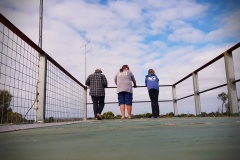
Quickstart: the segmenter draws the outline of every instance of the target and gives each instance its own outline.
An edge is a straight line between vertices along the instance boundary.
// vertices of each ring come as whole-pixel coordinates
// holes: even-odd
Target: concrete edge
[[[55,126],[66,125],[80,123],[88,123],[92,121],[75,121],[73,122],[67,122],[51,123],[41,123],[25,124],[12,124],[4,125],[0,125],[0,133],[9,132],[23,130],[29,129],[40,128],[52,126]]]

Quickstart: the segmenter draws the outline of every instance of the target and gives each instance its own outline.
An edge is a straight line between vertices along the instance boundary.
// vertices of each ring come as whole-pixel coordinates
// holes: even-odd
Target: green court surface
[[[137,159],[144,160],[240,160],[240,117],[207,118],[203,117],[196,117],[194,118],[173,118],[118,120],[86,121],[68,125],[54,126],[0,133],[0,159],[3,160],[133,160]]]

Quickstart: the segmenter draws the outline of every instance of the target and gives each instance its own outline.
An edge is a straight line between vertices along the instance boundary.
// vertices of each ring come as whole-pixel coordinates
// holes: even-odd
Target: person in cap
[[[102,119],[101,114],[104,108],[105,102],[105,89],[108,85],[107,79],[106,78],[104,74],[102,74],[102,70],[99,68],[97,69],[96,69],[94,73],[89,75],[86,80],[85,84],[90,87],[89,96],[90,94],[93,103],[93,107],[94,115],[97,121]]]

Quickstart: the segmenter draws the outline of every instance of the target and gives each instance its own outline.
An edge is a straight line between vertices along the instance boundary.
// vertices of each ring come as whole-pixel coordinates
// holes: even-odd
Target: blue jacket
[[[152,89],[156,89],[159,90],[159,81],[158,77],[154,74],[148,74],[150,75],[146,75],[145,80],[145,85],[147,86],[148,90]]]

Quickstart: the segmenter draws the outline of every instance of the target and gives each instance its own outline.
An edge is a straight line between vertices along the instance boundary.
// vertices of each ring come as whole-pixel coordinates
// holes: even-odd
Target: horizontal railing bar
[[[240,47],[240,42],[239,42],[233,46],[226,51],[222,53],[207,63],[194,71],[193,73],[197,73],[198,72],[210,65],[218,60],[223,57],[224,57],[224,53],[227,52],[231,52]],[[173,86],[177,86],[176,85],[190,77],[192,74],[191,72],[190,74],[189,74],[185,77],[174,84],[173,85]]]
[[[228,84],[224,84],[217,86],[200,92],[199,93],[199,94],[212,90],[222,87],[227,85]],[[177,101],[190,97],[194,95],[195,94],[193,94],[177,99]],[[157,101],[160,102],[171,102],[174,100],[164,100],[162,101]],[[149,102],[150,102],[152,101],[139,101],[135,102],[132,103],[136,103]],[[117,103],[119,102],[107,102],[104,104],[108,104]],[[240,81],[240,79],[233,82],[234,83]],[[86,103],[89,104],[93,104],[91,103]]]
[[[196,73],[198,72],[204,68],[210,65],[218,60],[224,56],[224,53],[221,54],[207,63],[199,68],[192,73]],[[193,75],[192,74],[191,72],[190,74],[185,77],[174,84],[173,85],[175,86]]]
[[[224,53],[221,54],[210,61],[204,65],[194,71],[193,73],[197,73],[208,66],[212,64],[224,56]]]
[[[227,52],[231,52],[235,50],[240,47],[240,42],[239,42],[233,46],[226,51]],[[225,52],[224,51],[224,53],[225,53]]]
[[[172,87],[172,85],[159,85],[159,87]],[[142,87],[147,87],[145,86],[138,86],[135,88]]]
[[[192,94],[178,99],[177,100],[177,101],[180,100],[193,96],[195,94]]]
[[[226,86],[228,84],[227,83],[220,85],[209,89],[203,90],[205,91],[200,91],[199,94],[209,91],[222,87]]]
[[[240,82],[240,79],[239,79],[237,80],[236,80],[232,82],[233,84],[237,82]]]
[[[152,101],[135,101],[132,103],[143,103],[150,102]],[[160,100],[157,102],[172,102],[172,100]]]
[[[159,85],[159,87],[172,87],[172,85]],[[145,87],[147,86],[137,86],[134,88],[140,88]],[[118,88],[116,87],[105,87],[108,88]],[[88,89],[89,89],[89,88],[88,87]]]
[[[227,85],[228,84],[224,84],[217,86],[203,91],[197,93],[199,94],[212,90],[222,87]],[[177,100],[177,101],[180,100],[193,96],[195,94],[192,94],[178,99]]]
[[[47,54],[46,53],[47,59],[48,60],[52,63],[57,67],[64,73],[68,76],[78,84],[84,88],[86,91],[87,87],[85,86],[80,82],[73,76],[67,71],[59,64],[51,57]]]
[[[134,101],[131,103],[147,103],[152,101]],[[161,101],[157,101],[160,102],[171,102],[174,100],[159,100]],[[105,104],[115,104],[119,102],[117,102],[105,102]],[[87,103],[87,105],[94,104],[92,103]]]
[[[43,55],[46,53],[38,46],[30,39],[22,32],[14,25],[0,13],[0,22],[10,29],[10,30],[26,42],[28,43],[26,44],[28,44],[41,54]]]
[[[22,32],[14,25],[0,13],[0,22],[10,29],[10,30],[22,39],[33,48],[42,55],[44,56],[44,55],[48,56],[46,58],[63,72],[67,75],[78,84],[84,88],[85,90],[86,88],[86,86],[85,86],[75,78],[59,64],[51,57],[37,45]]]

